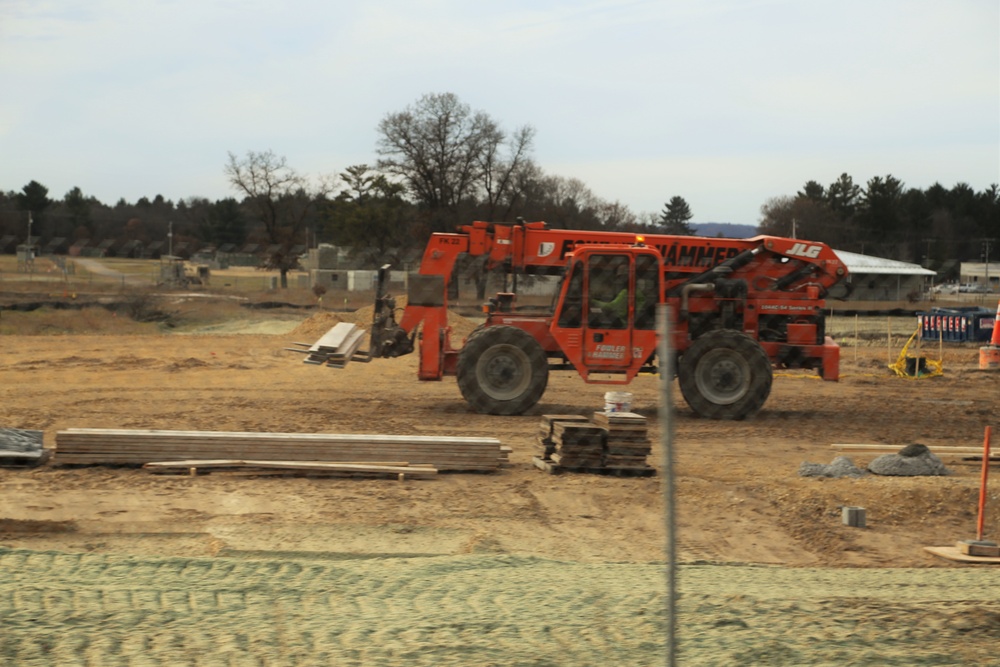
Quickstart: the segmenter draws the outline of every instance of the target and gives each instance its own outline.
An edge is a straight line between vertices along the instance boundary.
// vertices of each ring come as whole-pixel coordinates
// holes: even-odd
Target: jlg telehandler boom
[[[749,240],[548,229],[544,223],[490,224],[476,221],[453,234],[433,234],[425,250],[418,274],[410,277],[408,301],[397,322],[395,299],[384,291],[390,266],[380,270],[370,349],[372,357],[394,357],[420,349],[419,380],[436,380],[454,374],[464,397],[478,412],[503,415],[520,414],[537,404],[546,388],[550,369],[573,369],[589,383],[627,384],[640,372],[657,372],[656,304],[667,303],[673,321],[671,348],[677,353],[676,372],[683,397],[697,415],[711,418],[742,419],[757,413],[770,393],[773,367],[814,368],[825,380],[838,380],[839,348],[824,331],[824,299],[830,289],[847,278],[847,268],[826,244],[763,235]],[[460,255],[482,258],[485,271],[502,269],[514,288],[489,300],[485,322],[470,334],[461,348],[454,348],[447,320],[449,286]],[[517,279],[524,275],[562,276],[559,293],[550,312],[540,313],[517,306]]]

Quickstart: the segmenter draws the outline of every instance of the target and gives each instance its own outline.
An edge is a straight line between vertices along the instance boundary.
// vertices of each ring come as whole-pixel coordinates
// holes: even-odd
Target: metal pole
[[[674,374],[672,349],[670,337],[671,325],[668,305],[660,303],[657,312],[657,328],[659,337],[658,354],[659,358],[660,390],[659,414],[661,425],[661,445],[663,453],[663,487],[665,511],[667,601],[667,652],[666,667],[675,667],[677,652],[676,630],[677,626],[676,600],[677,576],[674,459],[673,445],[674,439],[674,417],[671,392]]]
[[[990,452],[991,426],[987,425],[985,428],[984,449],[982,464],[980,493],[979,496],[977,526],[977,541],[983,541],[985,508]]]

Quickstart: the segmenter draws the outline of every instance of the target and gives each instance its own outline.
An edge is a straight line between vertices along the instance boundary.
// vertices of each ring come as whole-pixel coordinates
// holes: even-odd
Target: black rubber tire
[[[476,329],[467,339],[459,354],[456,371],[459,388],[466,401],[479,413],[497,415],[516,415],[524,413],[538,402],[547,387],[548,375],[548,360],[541,346],[531,335],[516,327],[501,325]]]
[[[730,420],[743,420],[756,414],[766,402],[771,390],[773,375],[772,366],[765,352],[753,338],[735,330],[720,330],[707,333],[699,338],[681,355],[678,366],[678,381],[684,399],[696,414],[706,418]]]

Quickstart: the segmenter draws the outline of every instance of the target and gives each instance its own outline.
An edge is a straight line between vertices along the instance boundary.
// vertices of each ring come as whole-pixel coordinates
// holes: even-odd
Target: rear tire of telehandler
[[[516,327],[502,325],[479,328],[472,333],[459,353],[456,371],[459,388],[466,401],[479,413],[497,415],[519,415],[534,406],[546,390],[548,378],[548,360],[541,346],[531,335]]]
[[[697,339],[681,356],[678,366],[678,382],[684,399],[696,414],[707,419],[742,420],[755,415],[765,403],[770,393],[773,376],[770,360],[759,344],[751,337],[735,330],[720,330],[710,332]]]

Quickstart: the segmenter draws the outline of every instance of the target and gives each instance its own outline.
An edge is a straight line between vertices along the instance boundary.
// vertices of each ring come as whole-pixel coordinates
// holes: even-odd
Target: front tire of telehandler
[[[685,400],[695,413],[702,417],[729,420],[743,420],[756,414],[765,403],[770,393],[773,375],[771,363],[767,355],[756,341],[742,332],[731,330],[719,330],[710,332],[697,339],[681,356],[678,365],[678,383]]]
[[[521,415],[537,403],[546,389],[548,378],[548,360],[541,346],[531,335],[515,327],[502,325],[479,328],[472,333],[459,353],[456,371],[459,388],[466,401],[479,413],[497,415]]]

